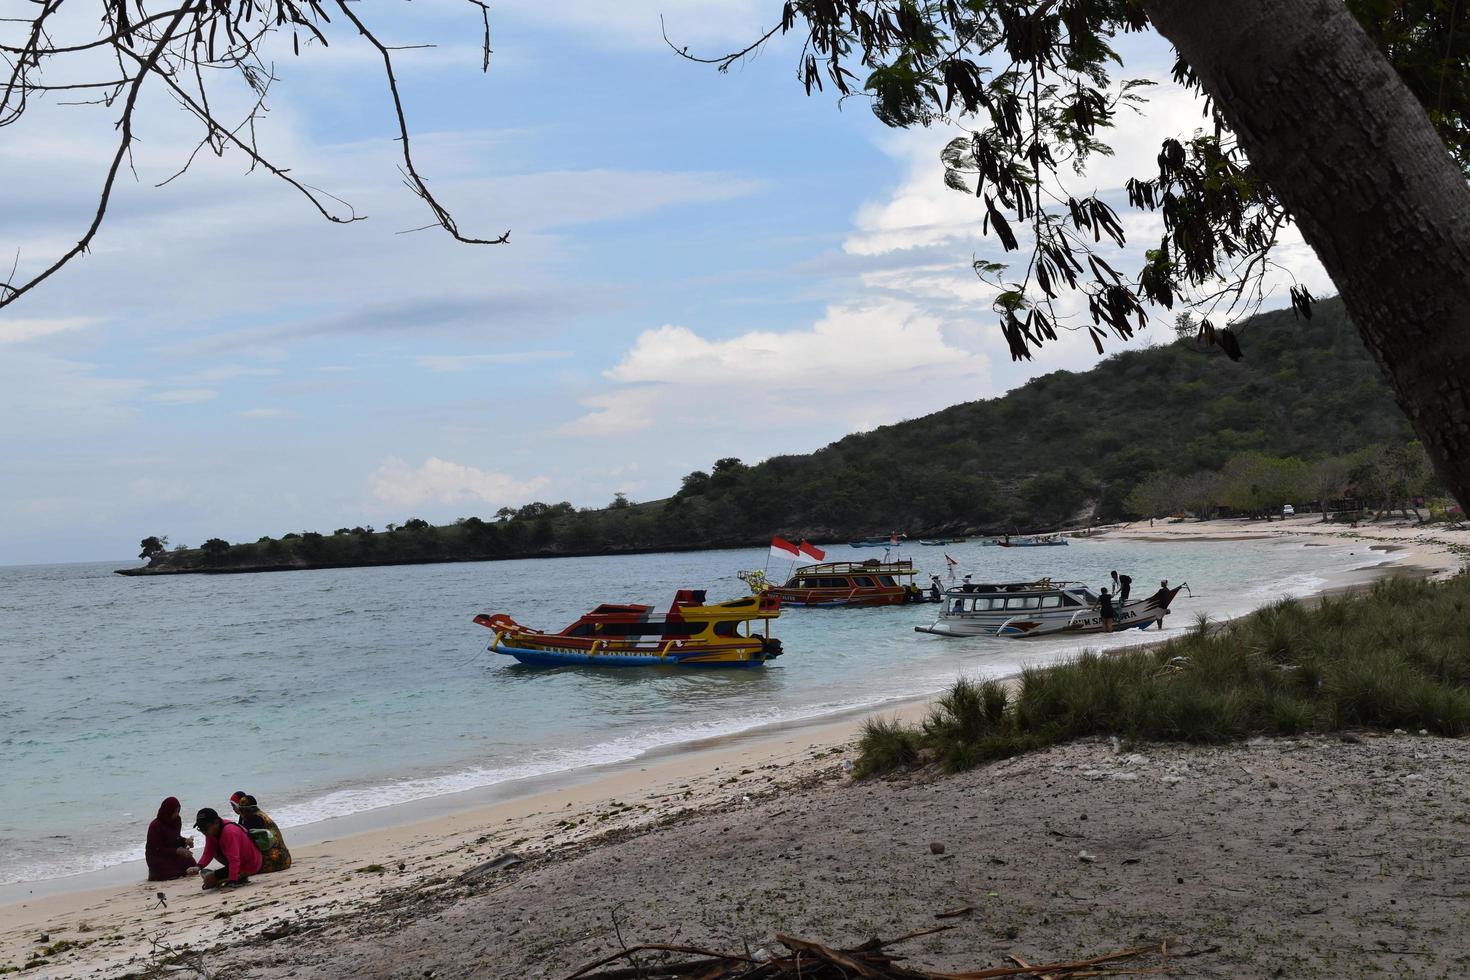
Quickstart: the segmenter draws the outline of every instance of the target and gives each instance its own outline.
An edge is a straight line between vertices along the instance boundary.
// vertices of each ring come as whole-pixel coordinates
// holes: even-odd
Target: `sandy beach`
[[[1332,539],[1360,542],[1365,546],[1365,571],[1372,571],[1370,560],[1386,551],[1403,551],[1396,562],[1400,572],[1424,574],[1434,579],[1452,575],[1464,567],[1470,558],[1470,526],[1421,525],[1414,521],[1398,520],[1360,524],[1356,529],[1343,524],[1322,522],[1319,515],[1305,514],[1291,518],[1268,521],[1255,520],[1171,521],[1140,522],[1100,527],[1091,532],[1092,536],[1126,538],[1156,541],[1224,541],[1274,537],[1321,538],[1324,546]]]
[[[615,948],[613,910],[628,941],[672,941],[755,948],[782,930],[840,943],[923,928],[945,909],[973,907],[955,930],[917,942],[908,953],[933,969],[997,965],[1006,949],[1043,958],[1104,952],[1145,939],[1220,949],[1189,961],[1194,975],[1338,974],[1367,968],[1430,975],[1462,973],[1467,952],[1460,898],[1470,893],[1459,855],[1470,849],[1466,742],[1405,735],[1271,741],[1216,750],[1077,744],[946,779],[926,777],[852,785],[844,765],[863,715],[759,733],[593,773],[579,782],[455,814],[294,847],[295,866],[230,893],[202,893],[192,880],[130,884],[29,898],[0,907],[0,970],[33,964],[24,977],[155,975],[173,954],[202,955],[210,976],[556,976]],[[1364,543],[1364,563],[1340,587],[1393,572],[1450,575],[1470,552],[1470,531],[1383,524],[1351,530],[1304,517],[1286,521],[1111,526],[1097,533],[1162,540],[1331,535]],[[926,704],[915,700],[876,713],[917,718]],[[1385,567],[1383,549],[1403,550]],[[506,867],[484,866],[510,854]]]

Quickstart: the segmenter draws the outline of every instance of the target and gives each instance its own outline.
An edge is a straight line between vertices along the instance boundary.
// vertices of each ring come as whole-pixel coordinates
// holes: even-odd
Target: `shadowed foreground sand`
[[[954,930],[911,943],[912,963],[942,970],[1002,965],[1007,951],[1042,963],[1167,939],[1174,950],[1216,949],[1180,964],[1179,976],[1466,975],[1470,961],[1470,742],[1429,737],[1368,735],[1264,740],[1214,750],[1151,746],[1116,754],[1108,743],[1076,744],[952,777],[917,777],[855,785],[834,769],[761,797],[678,818],[644,831],[620,830],[599,846],[577,845],[491,875],[480,885],[414,889],[342,918],[204,956],[211,975],[265,977],[555,977],[618,948],[614,915],[626,942],[667,941],[757,950],[779,931],[846,944],[931,926],[937,912],[973,906]]]

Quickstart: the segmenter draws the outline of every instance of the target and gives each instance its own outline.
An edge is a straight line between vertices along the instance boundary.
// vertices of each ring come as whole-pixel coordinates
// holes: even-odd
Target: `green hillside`
[[[1403,447],[1413,435],[1337,300],[1322,302],[1309,322],[1284,311],[1263,314],[1237,328],[1246,356],[1238,363],[1189,341],[1115,354],[1085,373],[1054,371],[999,398],[960,404],[928,416],[849,436],[811,454],[780,456],[750,467],[730,458],[685,478],[677,494],[665,500],[579,511],[566,504],[535,503],[439,528],[414,519],[391,531],[344,528],[333,534],[305,533],[229,546],[215,538],[203,548],[159,553],[144,572],[253,570],[750,545],[777,533],[827,541],[899,530],[915,535],[964,530],[973,533],[1051,528],[1078,519],[1139,516],[1135,486],[1163,474],[1214,474],[1254,454],[1288,458],[1304,480],[1307,460],[1346,455],[1373,445]]]

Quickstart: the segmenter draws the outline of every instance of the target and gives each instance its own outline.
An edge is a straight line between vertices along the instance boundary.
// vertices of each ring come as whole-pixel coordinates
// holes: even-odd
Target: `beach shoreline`
[[[339,819],[289,830],[297,865],[229,896],[201,893],[190,880],[160,884],[135,881],[142,864],[133,865],[133,880],[97,888],[48,888],[46,882],[0,890],[0,968],[29,962],[37,950],[61,941],[84,944],[48,958],[45,974],[58,977],[84,972],[124,972],[149,959],[160,936],[171,946],[210,946],[270,928],[284,912],[294,921],[348,914],[390,894],[433,886],[509,849],[525,858],[582,846],[609,833],[641,831],[663,822],[764,798],[810,782],[843,778],[843,761],[864,720],[881,714],[915,720],[924,714],[931,694],[851,710],[843,716],[809,718],[662,749],[630,761],[539,777],[529,785],[488,787],[508,798],[469,800],[484,790],[424,802],[417,820],[411,803],[369,812],[365,819]],[[1381,559],[1343,572],[1319,591],[1357,588],[1387,574],[1448,575],[1463,564],[1451,546],[1470,546],[1470,538],[1417,535],[1410,529],[1306,529],[1311,520],[1296,519],[1264,530],[1259,522],[1210,522],[1206,524],[1109,527],[1098,535],[1169,540],[1230,539],[1270,535],[1337,538],[1363,542],[1366,556]],[[167,897],[168,909],[154,908],[159,890]],[[259,916],[237,917],[243,909],[258,910]],[[1367,548],[1402,548],[1390,554]]]

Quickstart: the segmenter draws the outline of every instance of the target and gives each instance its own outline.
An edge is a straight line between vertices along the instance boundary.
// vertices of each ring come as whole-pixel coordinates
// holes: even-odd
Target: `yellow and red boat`
[[[577,665],[606,667],[655,666],[758,668],[782,653],[781,641],[770,636],[770,622],[779,616],[780,599],[769,595],[756,595],[707,605],[705,590],[679,590],[666,614],[653,614],[652,606],[631,604],[602,604],[556,634],[523,626],[504,613],[475,615],[474,622],[496,632],[488,651],[514,657],[522,663],[537,666]],[[762,624],[760,633],[753,624]]]

